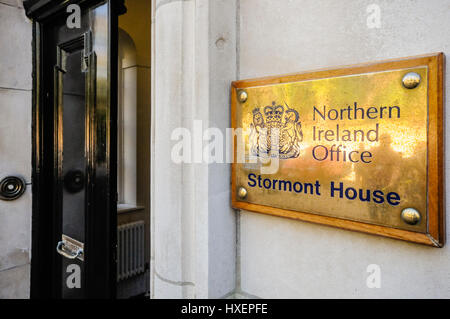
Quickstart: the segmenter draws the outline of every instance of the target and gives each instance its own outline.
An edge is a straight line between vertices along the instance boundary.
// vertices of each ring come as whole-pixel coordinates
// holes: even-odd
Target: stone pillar
[[[188,128],[192,139],[202,138],[203,130],[212,125],[224,130],[229,125],[228,98],[230,81],[235,78],[235,33],[234,29],[235,1],[181,0],[159,0],[154,2],[153,10],[152,117],[152,211],[151,226],[152,240],[151,289],[153,298],[194,298],[223,297],[234,290],[235,244],[235,227],[234,214],[230,207],[229,186],[230,180],[229,167],[226,163],[209,165],[202,160],[202,149],[192,148],[193,163],[174,163],[171,159],[172,148],[178,140],[172,140],[172,134],[176,128]]]

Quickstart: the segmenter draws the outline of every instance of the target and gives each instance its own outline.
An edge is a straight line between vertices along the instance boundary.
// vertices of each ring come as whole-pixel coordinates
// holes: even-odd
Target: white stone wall
[[[26,192],[20,199],[13,201],[0,201],[0,299],[9,298],[29,298],[30,274],[31,237],[31,135],[32,91],[32,24],[25,16],[21,1],[1,0],[0,5],[0,179],[9,175],[15,175],[22,176],[28,184]]]
[[[243,211],[240,216],[238,257],[240,261],[238,288],[244,293],[265,298],[450,298],[450,243],[440,249],[302,222]],[[450,2],[446,0],[373,0],[365,1],[343,0],[339,1],[321,0],[240,0],[238,58],[241,79],[290,73],[393,58],[397,58],[441,51],[450,57]],[[366,287],[366,268],[370,263],[381,266],[381,289]],[[367,5],[378,4],[381,10],[381,27],[371,29],[367,28]],[[445,121],[446,149],[450,147],[448,114]],[[445,172],[446,182],[450,178],[448,168]],[[444,84],[448,93],[450,88],[447,80]],[[448,94],[444,104],[449,105]],[[447,235],[450,227],[447,217]],[[448,63],[445,72],[449,73]]]
[[[152,85],[152,191],[151,234],[152,238],[151,269],[151,290],[153,298],[220,298],[233,294],[235,283],[236,228],[235,215],[230,206],[230,166],[225,164],[208,165],[203,162],[192,164],[176,164],[171,161],[171,148],[176,142],[170,139],[174,129],[182,127],[193,131],[194,121],[201,121],[203,128],[216,127],[224,132],[229,125],[229,84],[236,78],[235,16],[236,12],[235,1],[223,0],[158,0],[153,2]]]

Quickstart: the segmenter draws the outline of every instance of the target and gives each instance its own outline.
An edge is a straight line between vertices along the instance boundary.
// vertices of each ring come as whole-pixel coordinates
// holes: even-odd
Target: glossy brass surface
[[[407,208],[401,211],[401,217],[405,223],[412,225],[414,225],[418,224],[421,220],[421,215],[416,209],[412,208]]]
[[[238,98],[239,102],[244,103],[247,101],[248,95],[246,91],[245,90],[241,90],[239,91],[238,92]]]
[[[240,187],[238,191],[238,196],[242,199],[244,199],[247,195],[247,191],[244,187]]]
[[[407,75],[406,73],[402,79],[402,82],[405,88],[409,89],[413,89],[417,87],[420,84],[421,78],[419,74],[415,72],[408,72]]]
[[[274,174],[261,174],[261,163],[235,163],[235,183],[246,187],[248,193],[244,199],[239,195],[240,200],[248,203],[319,215],[425,233],[427,229],[427,121],[428,72],[427,65],[416,68],[374,72],[266,85],[246,86],[247,99],[245,104],[237,104],[235,111],[235,125],[244,129],[245,159],[257,161],[267,160],[274,157],[271,152],[278,152],[279,168]],[[408,207],[415,207],[424,214],[420,223],[405,223],[401,216],[402,210]],[[403,83],[405,73],[418,75],[424,85],[419,85],[413,90],[406,88]],[[272,138],[277,131],[279,135],[279,145],[274,145]],[[241,90],[237,90],[237,96],[240,101]],[[414,83],[415,76],[409,76]]]

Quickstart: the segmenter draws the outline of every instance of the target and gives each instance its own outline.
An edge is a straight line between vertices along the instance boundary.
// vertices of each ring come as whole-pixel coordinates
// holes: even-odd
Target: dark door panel
[[[117,1],[72,1],[65,4],[77,3],[81,5],[81,29],[68,29],[66,25],[67,14],[63,6],[55,0],[54,7],[60,5],[60,9],[46,16],[43,11],[38,11],[43,18],[36,17],[34,25],[35,66],[34,83],[34,103],[33,198],[33,220],[32,297],[75,298],[110,298],[115,296],[116,270],[116,132],[116,91],[110,87],[116,87],[117,75]]]

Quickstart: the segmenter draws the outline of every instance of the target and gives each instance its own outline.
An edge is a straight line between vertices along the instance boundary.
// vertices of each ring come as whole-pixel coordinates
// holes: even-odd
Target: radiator
[[[117,282],[137,275],[145,271],[145,254],[144,241],[145,234],[144,221],[134,222],[118,226],[118,232],[117,236],[118,248]]]

